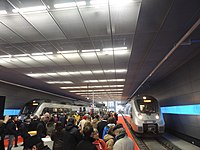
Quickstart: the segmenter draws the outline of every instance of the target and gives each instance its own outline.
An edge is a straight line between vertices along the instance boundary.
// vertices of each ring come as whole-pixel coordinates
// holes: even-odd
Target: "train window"
[[[36,109],[39,105],[33,105],[33,103],[28,103],[24,108],[21,114],[30,114],[34,113]],[[37,104],[38,104],[38,103],[37,102]]]
[[[47,112],[51,114],[54,112],[54,109],[52,108],[45,107],[42,112],[42,114],[45,114]]]
[[[150,100],[146,101],[142,100],[137,100],[137,104],[139,109],[141,113],[156,113],[158,108],[158,102],[154,100]]]

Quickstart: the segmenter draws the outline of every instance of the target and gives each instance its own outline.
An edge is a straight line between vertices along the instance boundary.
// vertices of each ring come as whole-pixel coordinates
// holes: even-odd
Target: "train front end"
[[[164,133],[165,129],[165,123],[160,108],[158,101],[154,98],[150,96],[141,96],[143,97],[139,97],[135,98],[132,104],[133,105],[132,114],[132,120],[133,128],[136,133],[145,134],[152,134],[156,135]]]

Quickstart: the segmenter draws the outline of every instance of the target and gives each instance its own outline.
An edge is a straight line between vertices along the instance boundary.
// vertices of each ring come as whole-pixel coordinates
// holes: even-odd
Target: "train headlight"
[[[141,121],[143,118],[144,117],[140,114],[138,114],[138,117]]]
[[[158,120],[159,119],[159,115],[158,114],[154,117]]]

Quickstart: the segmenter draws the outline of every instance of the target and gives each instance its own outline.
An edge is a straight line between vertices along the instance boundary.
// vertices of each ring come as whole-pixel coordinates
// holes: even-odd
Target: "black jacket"
[[[69,122],[68,122],[65,129],[63,139],[64,139],[63,142],[64,140],[63,146],[63,150],[75,150],[76,145],[81,141],[82,137],[82,136],[79,131],[78,128],[78,127],[73,124]]]
[[[99,137],[102,139],[103,139],[102,134],[103,136],[103,132],[105,125],[106,127],[108,123],[105,121],[104,120],[100,121],[97,125],[97,129],[99,133]]]
[[[37,135],[41,138],[43,138],[47,136],[47,130],[45,122],[41,121],[40,121],[37,126]]]
[[[63,139],[64,131],[65,130],[60,131],[54,130],[51,135],[51,138],[53,142],[54,140],[53,145],[53,150],[62,150],[64,142],[63,143],[64,137]]]
[[[85,138],[77,145],[75,150],[97,150],[96,146],[92,143],[95,141],[93,138]]]
[[[0,150],[4,150],[4,137],[5,127],[6,127],[5,123],[2,123],[0,126]]]
[[[16,136],[17,135],[16,126],[13,120],[9,120],[6,125],[6,132],[8,135],[12,135]]]

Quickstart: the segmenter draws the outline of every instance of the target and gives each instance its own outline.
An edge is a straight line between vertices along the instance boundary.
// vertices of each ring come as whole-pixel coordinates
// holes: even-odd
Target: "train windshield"
[[[25,115],[34,113],[39,104],[37,103],[29,103],[25,105],[21,113],[21,114],[25,114]]]
[[[135,100],[137,101],[137,105],[138,107],[140,112],[143,113],[156,113],[158,110],[158,102],[156,100],[150,99],[144,99],[146,100],[142,99],[138,99],[140,100]]]

